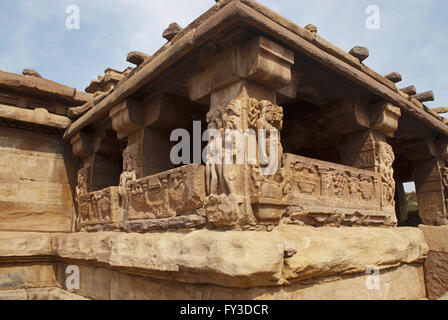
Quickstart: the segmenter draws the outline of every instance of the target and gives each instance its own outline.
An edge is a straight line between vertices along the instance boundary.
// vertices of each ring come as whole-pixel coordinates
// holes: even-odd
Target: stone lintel
[[[437,157],[437,150],[436,145],[434,141],[429,139],[418,139],[406,144],[404,147],[404,154],[407,159],[412,161],[416,161],[434,158]]]
[[[330,132],[338,134],[347,134],[368,129],[370,125],[369,112],[365,103],[351,100],[344,100],[324,106],[324,118],[327,130]]]

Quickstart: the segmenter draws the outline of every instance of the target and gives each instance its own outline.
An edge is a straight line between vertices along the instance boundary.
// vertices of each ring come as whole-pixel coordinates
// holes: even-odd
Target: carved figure
[[[207,115],[208,129],[211,135],[206,149],[206,190],[208,195],[215,194],[219,193],[218,187],[220,183],[220,173],[222,170],[222,132],[223,134],[222,117],[221,112],[218,110],[214,112],[209,112]]]
[[[377,164],[378,170],[381,174],[382,192],[382,204],[386,206],[394,206],[395,202],[394,200],[395,190],[394,171],[392,166],[395,159],[392,147],[388,144],[384,142],[377,142]]]

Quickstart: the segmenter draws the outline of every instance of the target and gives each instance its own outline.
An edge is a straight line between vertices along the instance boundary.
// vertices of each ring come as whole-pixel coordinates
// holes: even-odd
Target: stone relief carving
[[[382,205],[385,207],[394,207],[395,203],[394,199],[395,191],[394,171],[392,166],[395,159],[393,150],[391,146],[385,142],[377,142],[376,147],[377,150],[376,155],[376,167],[378,168],[378,172],[381,174],[382,194]]]
[[[118,205],[118,187],[111,187],[98,191],[84,194],[79,196],[78,205],[79,214],[78,216],[77,225],[78,229],[84,229],[86,228],[101,229],[109,224],[113,224],[112,229],[118,229],[119,225],[118,216],[119,212]]]
[[[247,120],[249,129],[255,130],[256,139],[252,150],[255,150],[255,163],[249,165],[251,185],[251,196],[256,197],[282,199],[290,193],[291,187],[285,170],[282,166],[281,162],[283,151],[280,139],[280,131],[283,125],[283,109],[266,100],[258,101],[255,99],[249,99],[248,103]]]
[[[443,167],[442,169],[441,167],[442,182],[444,190],[445,204],[445,206],[447,209],[448,212],[448,169],[447,167]]]
[[[206,155],[206,186],[207,194],[218,194],[220,185],[222,185],[222,138],[224,131],[221,111],[217,110],[217,111],[208,113],[206,118],[208,125],[208,129],[211,134],[214,129],[215,136],[211,135],[207,146]]]
[[[77,177],[76,196],[76,200],[78,203],[79,198],[87,193],[87,183],[86,174],[85,170],[82,169],[78,171]]]
[[[123,198],[121,199],[125,199],[127,194],[127,184],[132,181],[136,181],[136,175],[133,160],[129,154],[130,153],[125,151],[124,155],[123,164],[123,171],[120,176],[119,191],[119,195]]]
[[[205,173],[205,167],[197,165],[188,165],[159,174],[128,182],[126,186],[126,192],[128,200],[126,210],[128,220],[169,218],[177,215],[192,214],[202,207],[205,197],[205,183],[204,179]]]
[[[300,199],[305,199],[310,201],[317,206],[321,206],[328,200],[325,206],[344,207],[351,207],[355,208],[359,206],[371,209],[380,210],[379,198],[374,195],[379,194],[376,185],[378,174],[373,172],[343,166],[326,162],[302,157],[290,154],[284,154],[283,162],[289,171],[285,174],[291,182],[292,187],[292,201],[287,202],[293,205]]]

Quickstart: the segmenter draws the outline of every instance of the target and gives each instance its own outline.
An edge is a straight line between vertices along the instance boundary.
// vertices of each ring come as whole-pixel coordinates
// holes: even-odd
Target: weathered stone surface
[[[421,102],[423,102],[434,101],[435,97],[434,96],[434,92],[432,91],[424,91],[426,92],[419,93],[415,95],[414,95],[411,97]]]
[[[402,81],[402,77],[400,73],[398,72],[391,72],[393,73],[386,74],[384,77],[395,83],[401,82]]]
[[[71,120],[67,117],[58,115],[50,114],[47,110],[42,108],[31,110],[0,104],[0,118],[6,119],[10,121],[16,121],[28,124],[41,126],[53,128],[62,132],[64,130],[71,124]]]
[[[201,208],[205,200],[205,170],[204,166],[191,164],[137,180],[128,182],[125,187],[126,191],[125,197],[127,205],[124,207],[125,213],[125,221],[160,218],[166,218],[194,213],[197,210]]]
[[[54,288],[34,288],[26,289],[27,297],[28,300],[87,300],[89,299],[84,297],[68,291],[56,287]]]
[[[412,86],[408,86],[404,88],[400,89],[401,91],[410,96],[412,96],[416,94],[417,92],[415,86],[411,85]]]
[[[50,287],[46,288],[34,288],[11,290],[0,290],[0,300],[89,300],[86,298],[81,296],[67,291],[56,287]]]
[[[0,71],[0,87],[18,91],[22,93],[36,95],[51,99],[61,99],[67,102],[79,104],[86,103],[89,96],[80,92],[78,94],[76,89],[63,85],[49,80],[31,76],[26,76]]]
[[[87,227],[90,231],[95,230],[119,230],[122,223],[122,212],[119,204],[118,187],[110,187],[102,190],[90,193],[78,195],[77,204],[78,209],[77,230],[86,230]]]
[[[448,107],[440,107],[438,108],[433,108],[432,110],[437,113],[439,114],[448,113]]]
[[[426,243],[429,245],[430,251],[425,262],[425,279],[427,295],[429,299],[438,299],[448,291],[448,226],[438,226],[420,225],[419,229],[423,231]]]
[[[165,29],[162,35],[162,37],[166,39],[167,41],[171,41],[182,29],[177,23],[172,23],[167,27],[169,28]]]
[[[96,80],[92,80],[89,86],[85,89],[87,93],[91,93],[97,95],[103,93],[107,93],[113,90],[116,84],[126,76],[133,68],[129,67],[122,71],[121,71],[110,68],[108,68],[105,70],[103,75],[99,75]],[[94,96],[95,103],[97,103],[101,100]]]
[[[204,230],[194,231],[187,234],[170,233],[132,234],[112,233],[74,234],[58,235],[54,237],[53,247],[54,255],[66,259],[102,262],[114,267],[138,269],[143,273],[155,278],[176,280],[182,282],[215,284],[227,287],[242,287],[275,286],[301,280],[347,274],[364,273],[369,266],[374,265],[383,270],[406,264],[422,262],[428,250],[420,230],[413,228],[387,229],[357,228],[318,228],[283,225],[276,228],[271,232],[255,232],[235,231],[219,232]],[[288,259],[284,259],[285,247],[293,246],[298,253]]]
[[[53,265],[49,263],[26,263],[28,264],[6,265],[0,265],[0,290],[10,290],[30,288],[49,287],[53,287],[57,286]]]
[[[371,128],[377,131],[383,133],[387,137],[393,138],[398,128],[398,121],[401,116],[401,110],[397,107],[385,102],[369,104]]]
[[[440,298],[438,299],[441,300],[448,300],[448,292]]]
[[[309,24],[305,26],[305,30],[307,30],[312,33],[317,33],[318,31],[317,27],[315,25]]]
[[[292,284],[286,287],[232,288],[213,285],[204,285],[197,283],[179,283],[172,281],[159,280],[123,273],[105,268],[84,265],[80,265],[80,272],[85,276],[81,278],[80,290],[75,290],[78,294],[93,299],[111,299],[128,300],[132,299],[145,300],[169,300],[173,299],[184,300],[416,300],[425,298],[425,290],[421,265],[407,265],[381,272],[380,282],[377,290],[371,290],[367,288],[368,275],[362,274],[344,276]],[[58,268],[58,279],[60,283],[64,283],[65,279],[64,271],[67,264],[61,264]]]
[[[137,65],[137,66],[143,63],[145,60],[150,58],[150,56],[144,53],[137,51],[132,51],[128,53],[126,61],[133,64]]]
[[[369,50],[365,47],[360,46],[356,46],[350,50],[349,54],[350,54],[355,57],[361,62],[362,62],[369,57]]]
[[[448,253],[448,226],[437,226],[423,225],[419,225],[419,229],[423,231],[426,243],[428,244],[431,251],[439,252]]]
[[[51,243],[52,239],[52,235],[48,233],[13,232],[0,232],[0,259],[11,257],[21,257],[44,256],[52,256],[52,248]]]
[[[448,288],[448,253],[442,252],[430,251],[424,265],[425,273],[425,279],[427,295],[428,299],[438,299],[447,292]]]
[[[28,76],[26,75],[31,76],[43,79],[43,77],[36,71],[32,69],[24,69],[22,72],[23,75]]]
[[[65,232],[71,230],[72,218],[74,211],[72,194],[69,182],[69,172],[67,168],[70,164],[69,160],[64,159],[65,151],[61,139],[57,136],[49,134],[21,130],[12,128],[0,127],[0,231],[20,231]]]

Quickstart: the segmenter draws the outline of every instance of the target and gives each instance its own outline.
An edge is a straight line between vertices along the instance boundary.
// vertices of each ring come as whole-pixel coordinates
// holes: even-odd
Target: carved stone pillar
[[[393,176],[393,170],[392,166],[395,159],[394,153],[392,147],[386,142],[386,137],[393,137],[398,127],[398,120],[401,115],[400,109],[386,102],[372,104],[368,105],[362,102],[348,100],[325,107],[325,119],[330,132],[343,135],[340,147],[340,154],[342,163],[346,165],[381,173],[381,199],[382,211],[389,213],[392,220],[396,222],[394,197],[395,195],[395,182]]]
[[[210,156],[218,154],[221,161],[208,161],[207,170],[208,199],[206,205],[208,220],[216,226],[253,225],[259,220],[277,220],[281,213],[272,203],[266,205],[259,201],[265,193],[274,197],[273,192],[281,199],[282,180],[281,175],[281,146],[279,132],[282,126],[283,108],[276,106],[277,91],[288,87],[292,82],[291,66],[295,63],[293,53],[270,40],[259,36],[242,45],[236,45],[217,54],[203,69],[192,75],[189,83],[190,99],[197,102],[211,105],[207,118],[209,129],[215,129],[219,138],[210,139],[208,148],[214,150]],[[267,174],[265,158],[272,160],[268,163],[276,168]],[[287,94],[295,95],[295,90],[285,90],[281,93],[282,99]],[[274,149],[269,149],[269,145],[274,145]]]
[[[444,225],[448,223],[447,217],[446,196],[446,188],[444,184],[445,161],[440,159],[445,157],[444,146],[426,138],[407,145],[405,149],[405,155],[407,159],[412,160],[412,176],[415,182],[419,211],[419,215],[422,222],[427,225]]]
[[[127,146],[124,152],[129,159],[128,163],[133,169],[128,169],[136,173],[137,178],[140,178],[162,172],[174,168],[169,158],[170,152],[170,144],[169,133],[154,127],[154,125],[159,119],[162,100],[158,100],[151,104],[143,104],[138,101],[127,100],[122,103],[111,110],[110,115],[112,122],[112,126],[121,140],[127,137]]]
[[[111,186],[117,185],[120,172],[120,146],[118,140],[111,135],[110,131],[102,129],[92,133],[80,132],[71,139],[72,148],[74,155],[82,158],[82,167],[78,172],[78,180],[82,174],[85,183],[87,192],[93,192]]]

